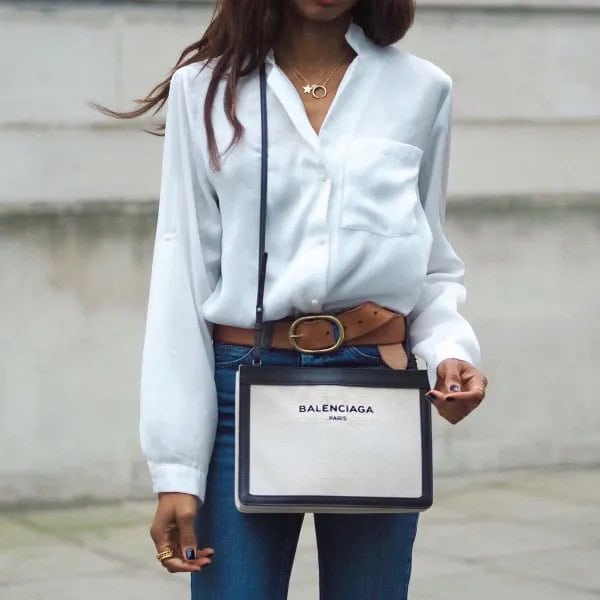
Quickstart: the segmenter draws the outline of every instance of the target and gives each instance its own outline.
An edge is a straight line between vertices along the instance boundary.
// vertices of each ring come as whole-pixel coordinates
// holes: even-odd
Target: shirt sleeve
[[[198,138],[203,139],[194,130],[194,114],[189,92],[191,78],[179,69],[172,78],[167,111],[158,217],[153,257],[141,372],[140,441],[151,472],[154,492],[182,492],[196,495],[202,501],[204,497],[207,470],[215,436],[217,417],[217,404],[214,377],[214,355],[212,345],[212,325],[204,320],[201,308],[204,301],[212,292],[220,275],[221,221],[214,191],[209,184]]]
[[[480,362],[480,350],[478,341],[471,326],[458,311],[458,305],[466,300],[466,291],[463,284],[464,267],[447,238],[443,230],[445,215],[450,143],[452,100],[452,91],[450,83],[434,123],[423,155],[419,180],[419,191],[433,239],[427,272],[417,304],[408,316],[410,340],[413,352],[426,361],[430,385],[435,387],[437,376],[437,367],[445,359],[452,358],[464,360],[478,367]]]

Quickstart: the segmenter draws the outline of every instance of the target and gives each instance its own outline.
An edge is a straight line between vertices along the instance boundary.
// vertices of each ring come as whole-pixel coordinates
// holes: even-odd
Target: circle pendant
[[[325,98],[327,94],[327,88],[323,85],[315,85],[312,90],[311,92],[313,97],[318,100],[321,99]]]

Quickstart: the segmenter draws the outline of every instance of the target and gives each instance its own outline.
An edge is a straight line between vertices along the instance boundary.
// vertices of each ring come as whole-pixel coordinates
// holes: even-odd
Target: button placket
[[[331,180],[324,160],[319,157],[316,165],[318,177],[321,183],[318,192],[318,201],[315,205],[315,215],[316,219],[314,232],[315,238],[314,252],[321,267],[317,276],[313,290],[318,293],[314,296],[309,298],[309,302],[312,309],[316,312],[320,312],[322,307],[326,286],[326,278],[328,270],[328,262],[329,258],[327,250],[328,234],[329,236],[327,218],[330,194],[331,190]]]

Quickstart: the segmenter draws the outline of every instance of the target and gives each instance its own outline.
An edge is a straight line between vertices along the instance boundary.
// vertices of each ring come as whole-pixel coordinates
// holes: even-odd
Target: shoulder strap
[[[256,309],[255,340],[255,346],[253,350],[253,364],[260,364],[260,352],[263,340],[264,324],[263,300],[268,254],[265,249],[267,198],[268,168],[268,131],[266,85],[266,70],[263,62],[260,68],[259,74],[260,86],[261,144],[260,213],[258,269],[258,283]]]

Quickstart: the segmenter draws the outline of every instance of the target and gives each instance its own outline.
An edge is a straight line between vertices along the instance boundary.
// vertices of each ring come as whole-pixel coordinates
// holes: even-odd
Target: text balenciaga
[[[340,404],[328,404],[314,405],[310,404],[308,405],[299,405],[299,412],[304,413],[312,412],[319,413],[333,412],[344,413],[374,413],[372,406]]]

